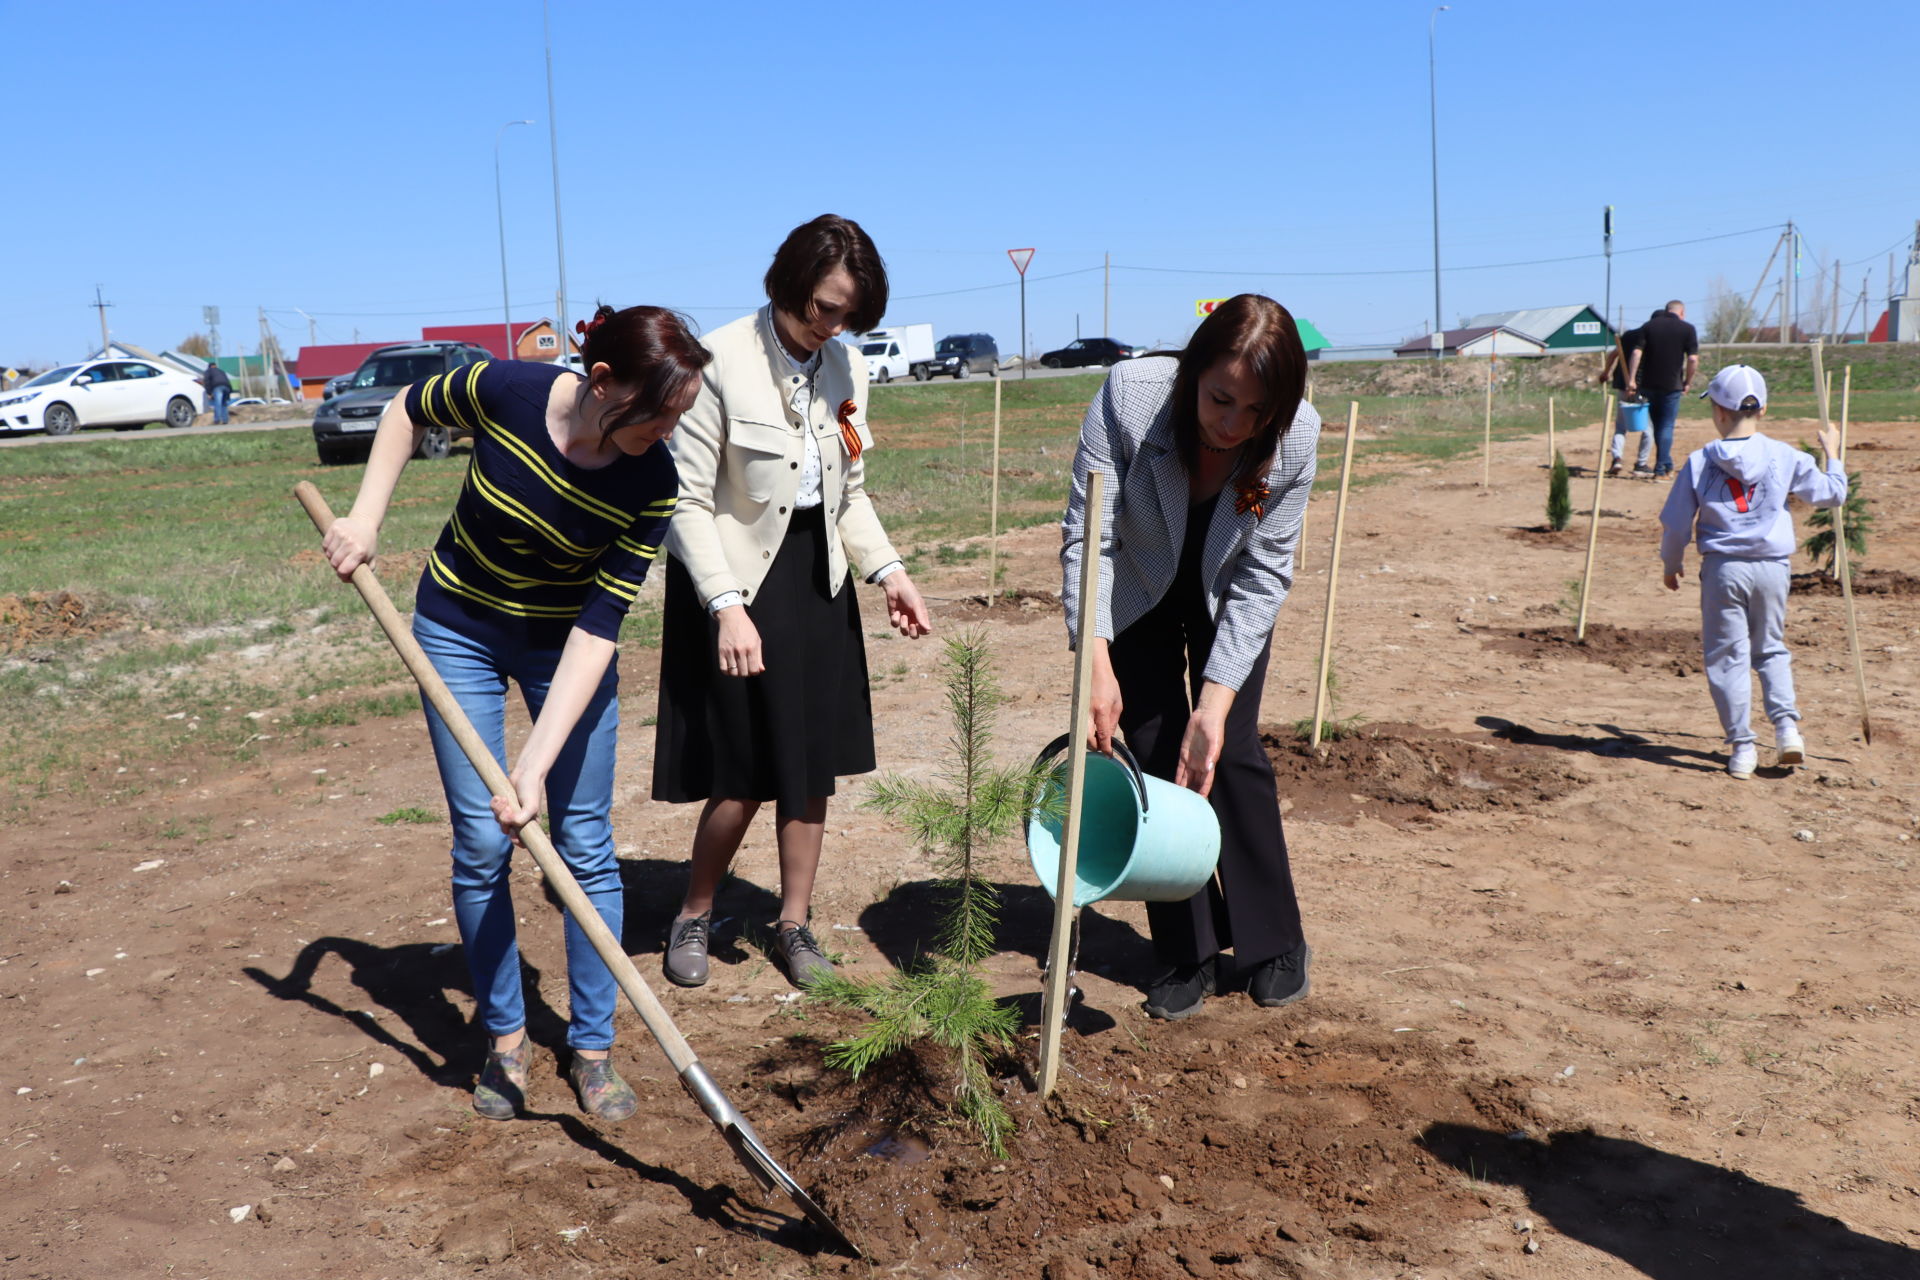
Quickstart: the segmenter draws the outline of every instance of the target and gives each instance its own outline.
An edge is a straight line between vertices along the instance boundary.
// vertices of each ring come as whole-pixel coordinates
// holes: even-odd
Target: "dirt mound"
[[[1059,616],[1064,611],[1060,596],[1049,592],[1017,588],[991,597],[984,594],[967,596],[942,605],[940,611],[944,616],[955,617],[962,621],[992,621],[1024,624]]]
[[[1853,579],[1854,595],[1910,596],[1920,594],[1920,578],[1898,570],[1876,569],[1856,569]],[[1818,572],[1792,574],[1790,590],[1795,594],[1836,597],[1843,595],[1839,580]]]
[[[681,1275],[698,1245],[703,1272],[767,1275],[787,1248],[807,1254],[808,1274],[934,1273],[1032,1280],[1061,1276],[1296,1275],[1296,1259],[1444,1265],[1440,1251],[1422,1243],[1437,1222],[1464,1223],[1486,1214],[1466,1180],[1420,1145],[1419,1134],[1437,1121],[1470,1131],[1534,1129],[1526,1106],[1508,1084],[1460,1084],[1449,1068],[1470,1065],[1473,1045],[1432,1046],[1371,1030],[1284,1028],[1270,1012],[1241,1004],[1198,1039],[1190,1028],[1130,1021],[1130,1034],[1069,1032],[1061,1092],[1044,1107],[1018,1079],[1000,1082],[1018,1126],[1001,1161],[946,1118],[936,1069],[910,1058],[855,1080],[823,1068],[816,1032],[783,1040],[726,1088],[751,1097],[756,1126],[777,1157],[867,1255],[861,1262],[832,1253],[781,1196],[762,1199],[710,1130],[677,1132],[689,1103],[671,1078],[636,1084],[673,1136],[640,1137],[632,1124],[606,1139],[579,1125],[579,1150],[563,1156],[564,1141],[516,1148],[521,1126],[474,1126],[409,1133],[421,1144],[371,1190],[397,1227],[452,1261],[499,1261],[508,1250],[525,1275],[575,1274],[583,1260],[610,1275]],[[413,1213],[417,1184],[432,1185],[443,1203],[476,1206],[459,1215]]]
[[[1342,820],[1363,814],[1388,820],[1408,821],[1438,812],[1469,810],[1526,809],[1567,794],[1580,785],[1579,776],[1522,748],[1487,736],[1454,734],[1407,724],[1381,723],[1322,745],[1326,758],[1320,760],[1293,729],[1268,726],[1261,735],[1289,813],[1319,820]]]
[[[0,653],[14,653],[31,644],[78,637],[84,638],[101,634],[121,625],[119,616],[96,609],[80,596],[67,591],[0,596]]]
[[[1574,656],[1606,664],[1624,672],[1647,666],[1668,669],[1680,676],[1695,674],[1701,670],[1699,633],[1693,630],[1668,628],[1629,629],[1604,623],[1588,623],[1584,640],[1576,639],[1574,626],[1563,626],[1489,632],[1483,644],[1496,651],[1521,654],[1531,659]]]

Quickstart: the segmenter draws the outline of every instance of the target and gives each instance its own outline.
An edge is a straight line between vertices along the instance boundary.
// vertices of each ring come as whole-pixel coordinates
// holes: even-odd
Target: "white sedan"
[[[139,360],[99,360],[55,368],[0,395],[0,431],[44,430],[48,435],[65,436],[82,427],[109,426],[128,428],[161,421],[170,427],[186,427],[193,422],[202,402],[202,387],[188,375]]]

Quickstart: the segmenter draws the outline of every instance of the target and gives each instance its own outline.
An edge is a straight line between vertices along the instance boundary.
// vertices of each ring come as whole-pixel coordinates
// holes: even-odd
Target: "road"
[[[24,434],[16,433],[0,438],[0,448],[46,444],[75,443],[128,439],[138,436],[171,438],[220,432],[306,428],[310,426],[310,418],[299,417],[253,422],[237,422],[219,426],[210,424],[172,430],[156,424],[137,431],[124,431],[107,428],[82,430],[65,437],[48,436],[42,433]]]
[[[311,420],[305,416],[254,422],[236,422],[225,426],[201,425],[171,430],[155,423],[139,431],[123,431],[106,428],[83,430],[66,437],[53,437],[40,433],[25,434],[15,433],[0,438],[0,448],[66,443],[75,444],[108,440],[126,440],[137,436],[170,438],[242,430],[278,430],[309,427]],[[1035,365],[1027,371],[1030,379],[1103,375],[1108,371],[1104,368],[1050,369]],[[956,380],[943,377],[920,383],[903,378],[887,385],[900,388],[952,385]],[[1020,381],[1018,368],[1001,372],[1000,376],[1010,381]],[[988,382],[987,374],[975,374],[968,382]]]

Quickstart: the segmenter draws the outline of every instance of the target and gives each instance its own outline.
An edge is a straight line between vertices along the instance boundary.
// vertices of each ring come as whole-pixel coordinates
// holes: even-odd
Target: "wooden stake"
[[[988,607],[992,607],[994,596],[997,590],[997,521],[1001,427],[1002,382],[997,376],[994,382],[993,442],[992,450],[988,598]]]
[[[1593,569],[1595,562],[1601,507],[1601,498],[1608,457],[1608,446],[1614,413],[1614,396],[1610,390],[1606,396],[1596,465],[1589,536],[1582,579],[1576,633],[1576,641],[1583,641],[1587,619]]]
[[[1328,684],[1338,580],[1338,571],[1344,531],[1344,510],[1348,491],[1358,412],[1357,402],[1350,402],[1344,445],[1340,481],[1336,501],[1334,530],[1329,565],[1329,581],[1323,619],[1323,626],[1310,745],[1315,749],[1319,747],[1328,701]]]
[[[1494,360],[1490,357],[1488,366],[1485,393],[1485,407],[1483,427],[1483,489],[1490,486],[1491,441],[1491,405],[1493,389]]]
[[[1555,433],[1555,399],[1550,394],[1549,401],[1549,423],[1547,464],[1550,470],[1554,464],[1556,456]]]
[[[1833,508],[1832,532],[1835,540],[1835,567],[1841,581],[1848,643],[1853,665],[1863,742],[1868,746],[1872,744],[1870,712],[1851,581],[1851,573],[1844,521],[1844,499],[1840,506]],[[1822,371],[1821,343],[1814,342],[1812,352],[1822,429],[1829,425],[1829,402],[1825,392],[1828,382]],[[1843,408],[1839,462],[1845,475],[1846,427],[1846,412]],[[1850,364],[1844,393],[1850,397]]]
[[[1092,669],[1093,642],[1099,587],[1099,569],[1103,508],[1104,473],[1096,469],[1089,471],[1083,533],[1079,601],[1079,642],[1076,648],[1070,711],[1068,782],[1048,965],[1043,995],[1037,1081],[1041,1098],[1051,1095],[1057,1082],[1059,1049],[1068,1005],[1070,939],[1077,910],[1074,904],[1078,849],[1081,833],[1088,732],[1087,718]]]

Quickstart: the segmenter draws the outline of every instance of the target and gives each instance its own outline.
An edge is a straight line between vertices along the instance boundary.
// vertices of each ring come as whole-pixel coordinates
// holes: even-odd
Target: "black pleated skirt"
[[[657,800],[678,803],[724,798],[776,802],[779,817],[802,817],[809,798],[834,795],[836,779],[875,769],[870,688],[856,592],[849,573],[835,595],[826,591],[829,530],[821,506],[795,513],[780,548],[746,610],[761,635],[766,671],[744,680],[717,671],[717,624],[701,602],[684,565],[668,559],[652,795]]]

